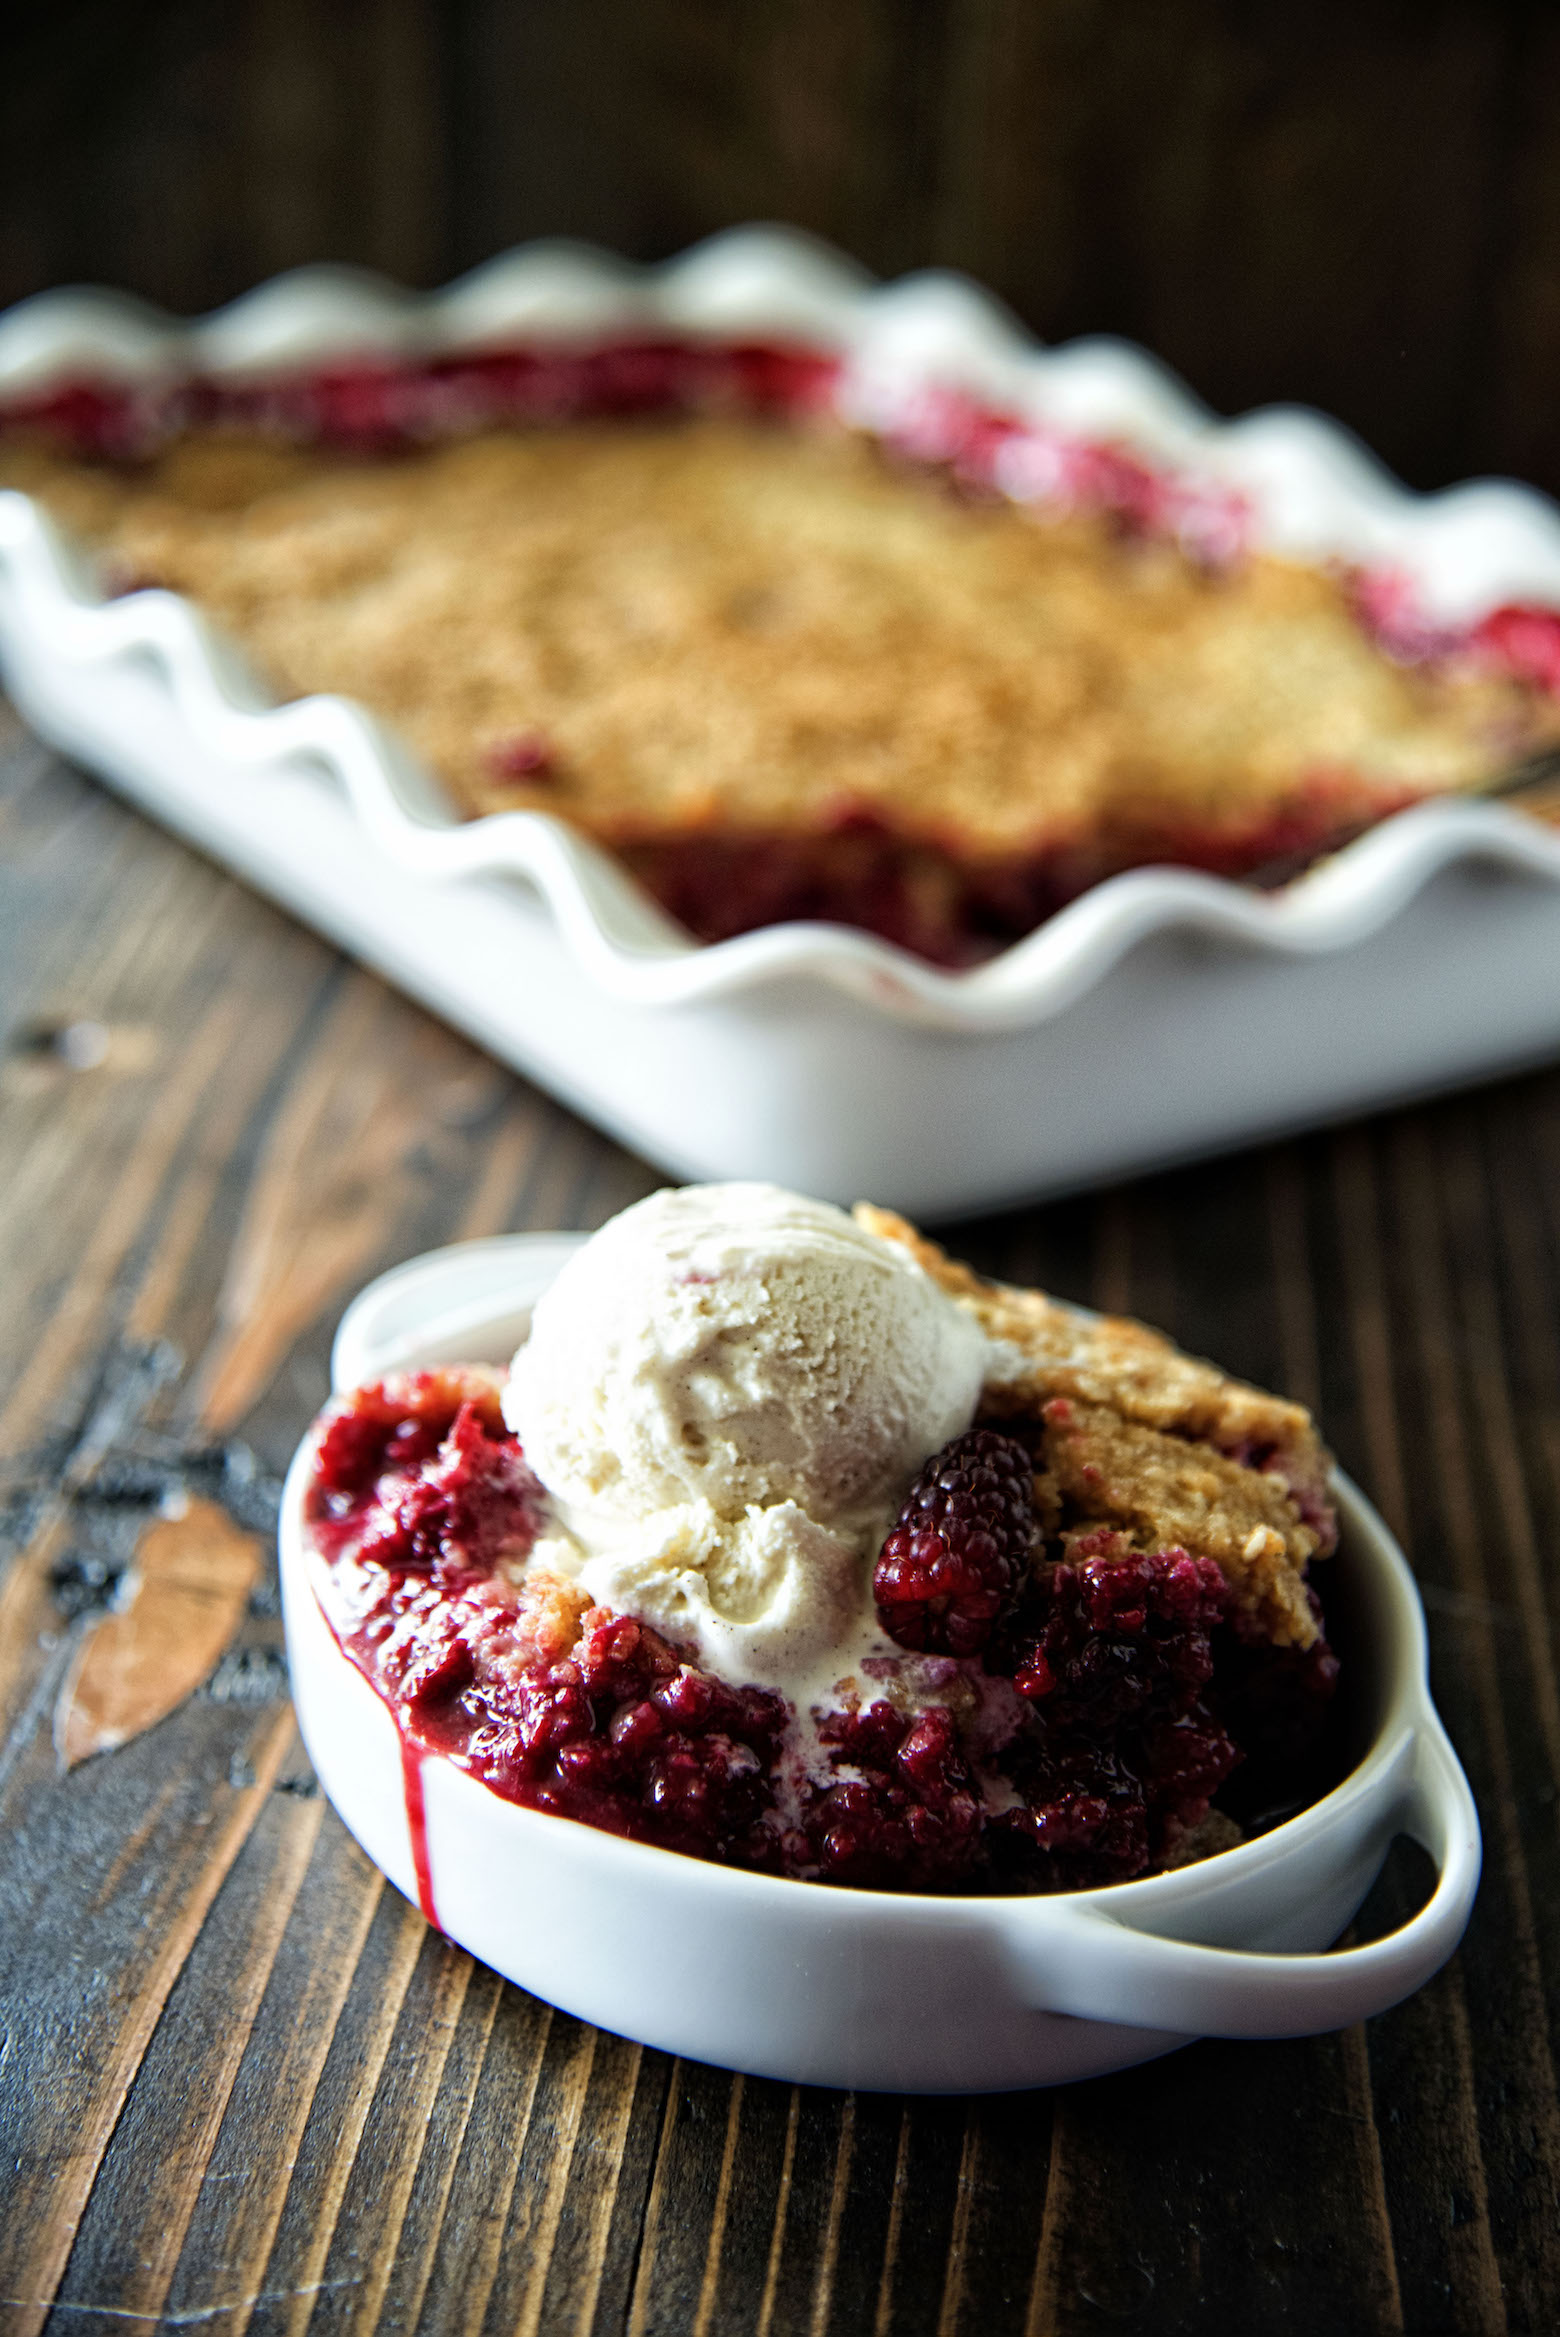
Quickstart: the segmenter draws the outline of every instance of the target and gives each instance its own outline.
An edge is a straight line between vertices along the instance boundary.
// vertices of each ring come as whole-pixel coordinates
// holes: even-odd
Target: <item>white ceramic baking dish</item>
[[[1456,802],[1407,811],[1274,898],[1184,870],[1139,870],[1103,884],[986,967],[947,975],[869,937],[826,926],[785,925],[708,947],[691,946],[610,859],[549,817],[515,813],[457,824],[428,774],[356,707],[323,697],[274,708],[184,602],[150,591],[107,604],[29,499],[0,494],[0,670],[27,719],[115,786],[627,1142],[686,1178],[763,1176],[846,1201],[867,1192],[923,1216],[948,1217],[1173,1161],[1540,1059],[1560,1047],[1560,837],[1494,803]],[[190,327],[106,293],[48,294],[0,319],[0,404],[83,373],[149,385],[191,368],[238,381],[363,356],[605,344],[638,335],[803,341],[840,359],[836,402],[853,419],[912,436],[946,388],[998,403],[1049,432],[1128,443],[1181,477],[1250,502],[1256,538],[1278,549],[1400,574],[1430,621],[1460,625],[1511,599],[1560,607],[1560,514],[1528,489],[1485,482],[1426,499],[1406,494],[1331,423],[1294,409],[1218,424],[1152,359],[1113,341],[1043,351],[967,282],[930,274],[881,289],[804,237],[747,229],[646,272],[578,247],[532,247],[424,300],[345,270],[292,274]]]
[[[856,1892],[726,1870],[512,1805],[437,1756],[403,1765],[403,1745],[388,1709],[331,1635],[308,1581],[299,1514],[305,1466],[301,1451],[284,1492],[280,1553],[288,1647],[300,1726],[325,1791],[370,1857],[454,1938],[504,1975],[577,2016],[668,2051],[783,2080],[895,2091],[990,2091],[1062,2082],[1139,2063],[1199,2035],[1273,2038],[1338,2027],[1383,2010],[1413,1991],[1455,1950],[1479,1877],[1480,1835],[1468,1784],[1429,1700],[1422,1612],[1406,1562],[1370,1505],[1344,1480],[1337,1487],[1344,1523],[1334,1600],[1350,1609],[1350,1693],[1361,1753],[1346,1781],[1306,1812],[1247,1844],[1174,1874],[1061,1898],[966,1900]],[[439,1251],[373,1283],[343,1318],[332,1366],[338,1390],[387,1370],[461,1358],[502,1362],[526,1331],[530,1308],[580,1237],[516,1236]],[[1439,1870],[1433,1896],[1401,1930],[1366,1946],[1321,1954],[1357,1911],[1398,1832],[1422,1842]],[[408,1816],[420,1803],[421,1875]]]

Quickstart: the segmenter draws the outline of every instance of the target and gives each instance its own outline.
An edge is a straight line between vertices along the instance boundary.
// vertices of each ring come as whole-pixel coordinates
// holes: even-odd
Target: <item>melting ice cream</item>
[[[848,1663],[852,1641],[872,1629],[870,1564],[907,1484],[925,1458],[971,1424],[990,1350],[982,1332],[903,1248],[867,1231],[839,1210],[759,1183],[663,1190],[612,1220],[574,1257],[538,1305],[530,1338],[514,1358],[504,1412],[554,1502],[556,1523],[532,1557],[577,1579],[596,1601],[652,1622],[726,1676],[778,1685],[804,1705],[811,1684]]]

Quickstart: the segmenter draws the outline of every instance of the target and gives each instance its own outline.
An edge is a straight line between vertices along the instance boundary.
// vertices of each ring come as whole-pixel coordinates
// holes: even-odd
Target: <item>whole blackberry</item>
[[[968,1656],[984,1647],[1025,1577],[1033,1528],[1032,1460],[1020,1441],[992,1430],[973,1430],[949,1443],[928,1462],[916,1480],[876,1562],[873,1588],[879,1622],[896,1643],[914,1650]]]

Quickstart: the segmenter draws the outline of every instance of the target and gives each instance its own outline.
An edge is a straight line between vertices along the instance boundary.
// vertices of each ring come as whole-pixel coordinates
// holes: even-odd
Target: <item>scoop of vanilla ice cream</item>
[[[514,1359],[505,1408],[532,1465],[554,1496],[580,1513],[626,1521],[693,1500],[734,1521],[751,1505],[794,1502],[820,1522],[846,1517],[894,1492],[932,1451],[969,1425],[981,1381],[986,1343],[974,1322],[952,1303],[909,1254],[830,1206],[757,1183],[659,1191],[609,1222],[570,1261],[537,1306],[530,1338]]]
[[[571,1260],[537,1306],[530,1337],[515,1357],[505,1395],[505,1414],[555,1503],[560,1527],[545,1550],[599,1598],[693,1641],[722,1672],[784,1684],[836,1647],[867,1595],[865,1557],[922,1461],[971,1422],[988,1354],[983,1334],[908,1254],[829,1206],[760,1183],[659,1191],[608,1223]]]

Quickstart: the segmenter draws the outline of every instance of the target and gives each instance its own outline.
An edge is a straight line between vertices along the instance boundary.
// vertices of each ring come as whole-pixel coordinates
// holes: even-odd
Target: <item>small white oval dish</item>
[[[1429,1698],[1423,1615],[1406,1560],[1370,1504],[1340,1477],[1343,1543],[1332,1565],[1346,1573],[1355,1637],[1350,1687],[1363,1750],[1334,1792],[1264,1836],[1179,1872],[1095,1891],[1048,1898],[937,1898],[832,1888],[721,1868],[509,1803],[441,1757],[408,1755],[386,1704],[337,1644],[310,1586],[301,1518],[307,1447],[296,1458],[283,1496],[280,1547],[287,1640],[300,1727],[325,1792],[371,1859],[452,1938],[509,1979],[576,2016],[663,2050],[781,2080],[903,2093],[1007,2090],[1064,2082],[1131,2066],[1202,2035],[1267,2039],[1337,2028],[1386,2009],[1414,1991],[1454,1952],[1469,1917],[1480,1870],[1480,1832],[1469,1786]],[[529,1309],[581,1237],[545,1234],[462,1244],[418,1259],[369,1285],[342,1318],[332,1363],[337,1391],[389,1371],[457,1358],[502,1362],[525,1331]],[[1353,1918],[1398,1833],[1422,1843],[1439,1871],[1432,1897],[1399,1931],[1365,1946],[1321,1954]],[[408,1814],[421,1799],[421,1855]]]

